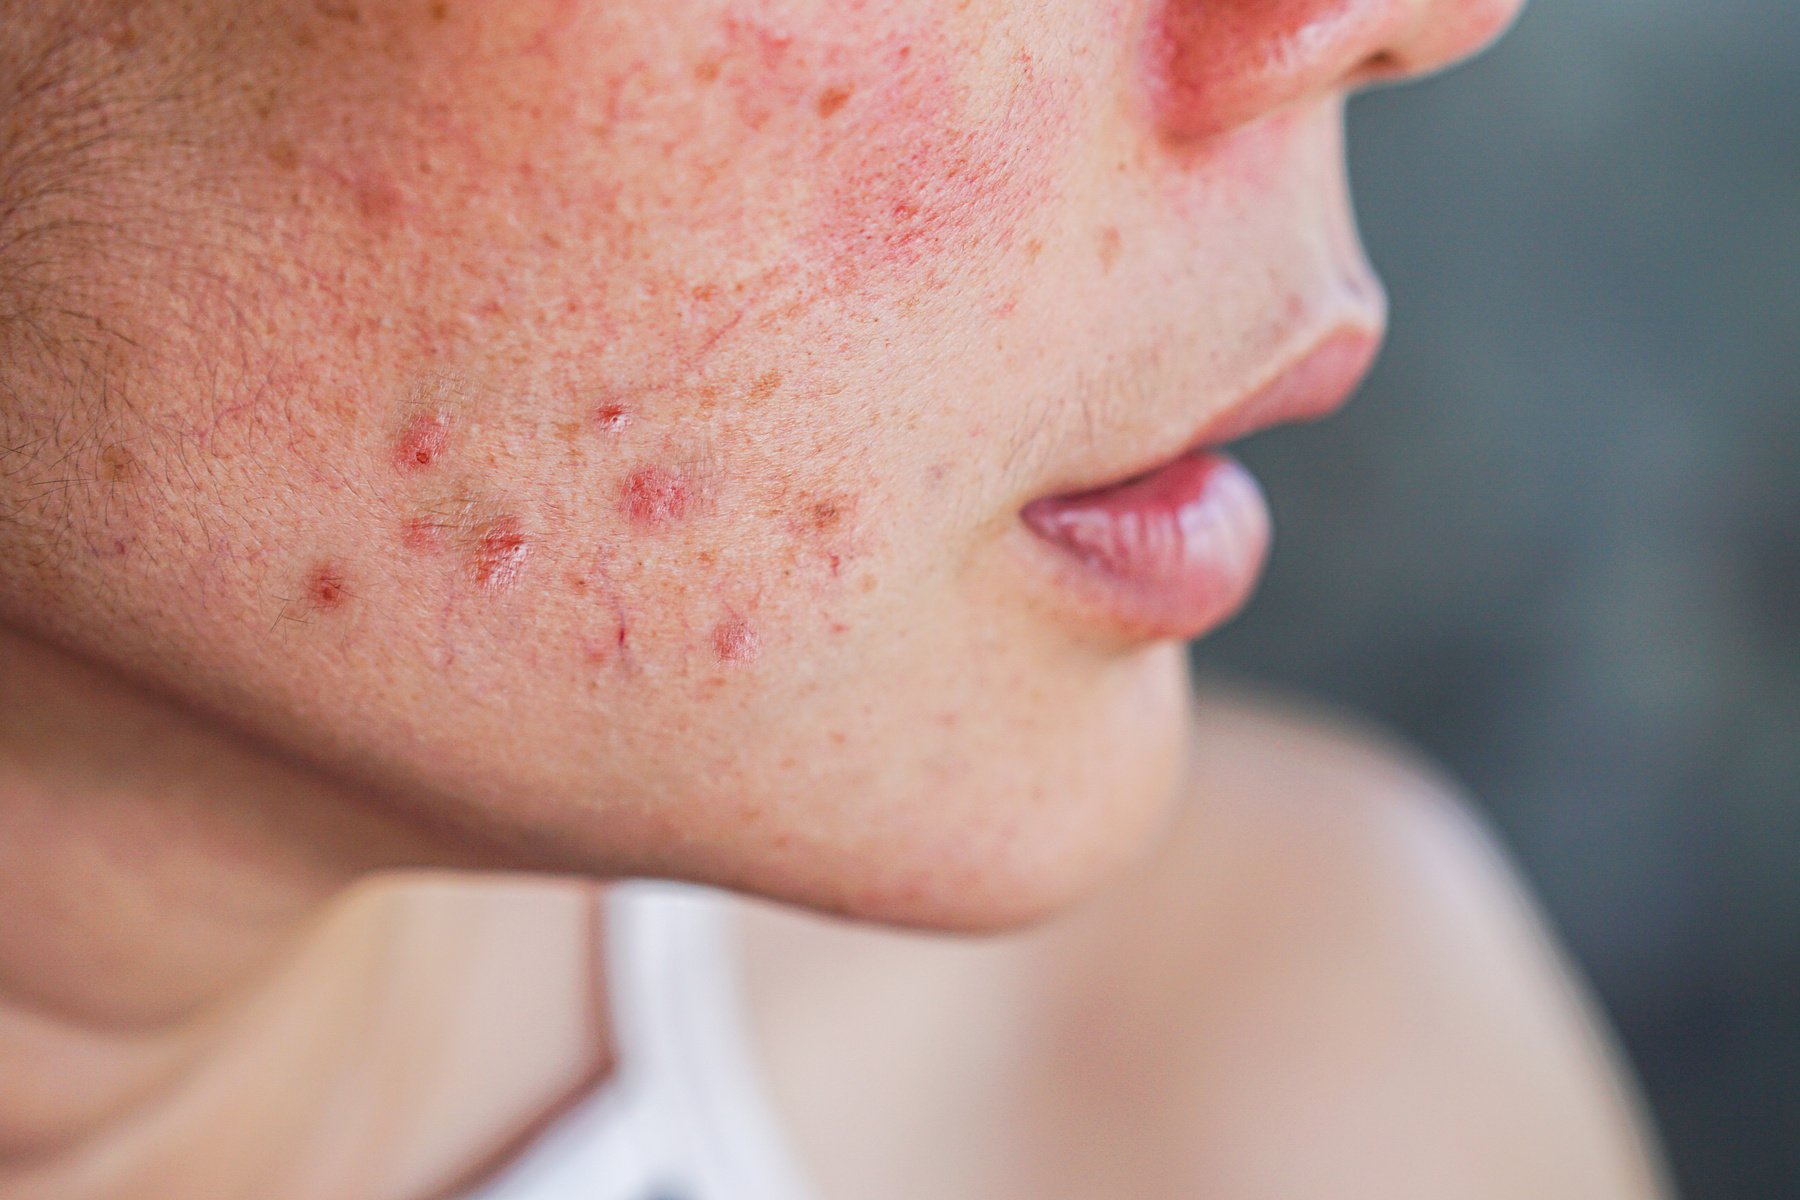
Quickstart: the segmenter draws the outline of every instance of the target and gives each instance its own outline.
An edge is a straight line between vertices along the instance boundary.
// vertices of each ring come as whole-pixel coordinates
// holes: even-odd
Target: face
[[[14,106],[43,136],[10,169],[3,431],[0,617],[186,702],[279,752],[521,866],[688,878],[893,922],[983,927],[1032,918],[1077,895],[1143,844],[1165,811],[1178,771],[1186,700],[1181,640],[1221,622],[1247,596],[1267,530],[1253,484],[1193,446],[1332,402],[1365,366],[1383,317],[1343,189],[1339,118],[1346,88],[1471,52],[1513,16],[1513,0],[1128,0],[659,3],[265,0],[253,4],[76,6],[19,32]]]

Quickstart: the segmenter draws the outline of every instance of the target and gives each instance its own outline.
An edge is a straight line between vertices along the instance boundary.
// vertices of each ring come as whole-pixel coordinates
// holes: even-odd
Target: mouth
[[[1080,608],[1090,617],[1134,640],[1192,639],[1214,629],[1235,614],[1252,595],[1267,558],[1271,519],[1260,486],[1243,466],[1218,448],[1224,443],[1276,425],[1318,419],[1342,407],[1370,369],[1380,345],[1380,332],[1357,324],[1334,328],[1266,383],[1206,420],[1184,450],[1108,484],[1031,501],[1019,511],[1024,525],[1054,552],[1059,575]]]

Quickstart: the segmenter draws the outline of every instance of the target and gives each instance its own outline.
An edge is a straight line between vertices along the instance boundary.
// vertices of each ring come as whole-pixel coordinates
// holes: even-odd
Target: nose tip
[[[1158,0],[1146,32],[1144,67],[1153,116],[1164,136],[1183,140],[1207,137],[1233,128],[1309,95],[1435,71],[1478,51],[1499,35],[1517,16],[1525,0]]]

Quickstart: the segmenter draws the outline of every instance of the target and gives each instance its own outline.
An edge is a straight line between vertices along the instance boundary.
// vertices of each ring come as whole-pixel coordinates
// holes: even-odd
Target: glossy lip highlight
[[[1116,482],[1033,500],[1020,510],[1021,521],[1041,542],[1058,552],[1060,580],[1087,616],[1133,639],[1187,639],[1201,635],[1232,616],[1253,593],[1267,554],[1270,521],[1266,503],[1252,475],[1213,446],[1277,424],[1315,419],[1342,407],[1372,364],[1380,343],[1379,332],[1360,325],[1339,325],[1266,383],[1205,421],[1184,450]]]

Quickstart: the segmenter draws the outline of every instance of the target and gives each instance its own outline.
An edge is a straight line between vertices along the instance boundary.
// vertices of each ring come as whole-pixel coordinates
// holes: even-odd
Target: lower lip
[[[1270,519],[1263,493],[1250,473],[1232,458],[1213,450],[1185,455],[1137,479],[1087,493],[1032,501],[1021,512],[1025,524],[1056,551],[1073,593],[1133,638],[1191,640],[1217,627],[1237,612],[1253,593],[1269,549]]]

